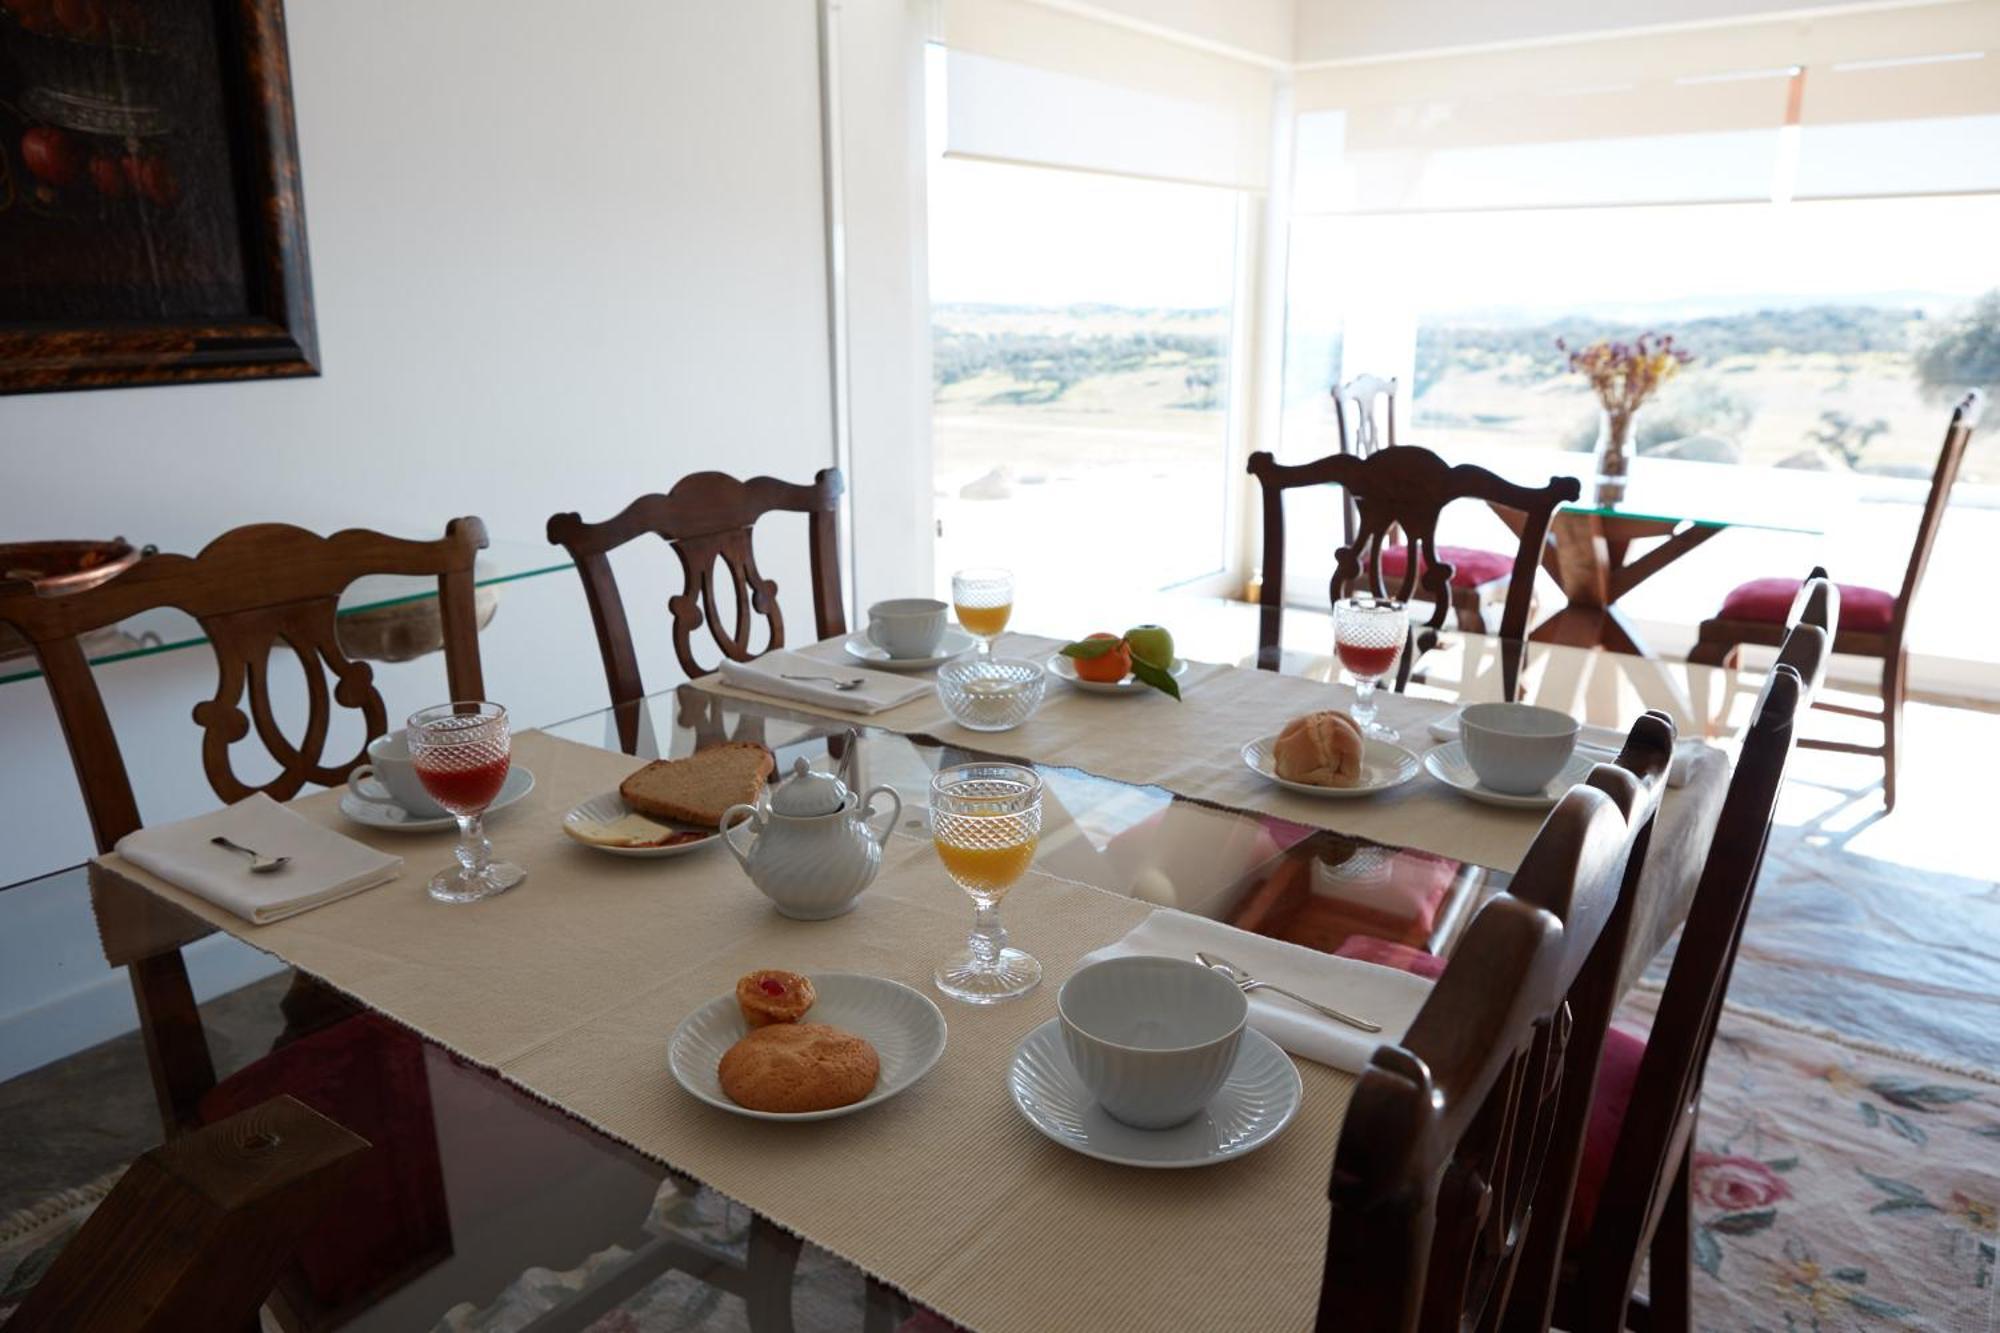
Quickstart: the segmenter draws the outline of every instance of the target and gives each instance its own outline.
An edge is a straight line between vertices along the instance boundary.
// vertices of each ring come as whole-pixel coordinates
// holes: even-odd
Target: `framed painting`
[[[0,0],[0,393],[318,374],[318,355],[282,0]]]

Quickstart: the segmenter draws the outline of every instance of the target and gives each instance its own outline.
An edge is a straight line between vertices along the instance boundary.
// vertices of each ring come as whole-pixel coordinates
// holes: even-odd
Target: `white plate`
[[[1076,674],[1074,660],[1056,652],[1047,660],[1048,671],[1073,687],[1085,692],[1116,695],[1156,692],[1129,673],[1118,682],[1096,682],[1082,679]],[[1177,681],[1186,675],[1191,665],[1187,659],[1176,657],[1169,672]]]
[[[350,789],[342,792],[338,808],[343,815],[352,821],[371,828],[412,832],[421,832],[457,828],[454,816],[427,817],[412,815],[397,804],[365,801]],[[523,766],[513,765],[500,791],[485,813],[488,817],[505,809],[528,795],[536,784],[532,772]]]
[[[1247,743],[1240,751],[1245,764],[1260,775],[1277,785],[1304,795],[1334,799],[1365,797],[1406,784],[1415,778],[1420,769],[1420,761],[1415,753],[1396,744],[1371,737],[1363,737],[1363,780],[1361,784],[1346,788],[1317,786],[1285,779],[1277,775],[1272,750],[1278,736],[1271,735]]]
[[[1221,1090],[1205,1110],[1185,1124],[1162,1130],[1140,1130],[1116,1121],[1098,1106],[1078,1077],[1064,1047],[1059,1019],[1051,1019],[1028,1034],[1017,1047],[1008,1073],[1008,1087],[1018,1109],[1038,1131],[1062,1145],[1087,1156],[1123,1165],[1168,1169],[1204,1166],[1247,1154],[1274,1138],[1293,1119],[1302,1098],[1302,1082],[1289,1056],[1265,1035],[1246,1026],[1240,1040],[1236,1062]]]
[[[938,654],[920,658],[895,658],[861,634],[850,635],[842,646],[850,657],[873,668],[903,672],[919,671],[933,668],[962,655],[976,646],[977,641],[971,634],[956,626],[947,626],[940,640]]]
[[[669,1063],[676,1080],[698,1099],[741,1116],[773,1121],[808,1121],[835,1118],[861,1111],[900,1093],[930,1070],[946,1048],[946,1022],[937,1005],[913,988],[885,978],[853,973],[810,973],[817,999],[801,1021],[825,1023],[866,1038],[875,1048],[880,1062],[876,1089],[859,1102],[825,1111],[794,1113],[759,1112],[738,1105],[722,1091],[717,1073],[721,1057],[748,1032],[733,990],[706,1003],[681,1022],[670,1039]]]
[[[718,831],[694,829],[707,835],[703,839],[665,846],[615,846],[592,840],[584,830],[593,825],[600,825],[628,817],[638,818],[664,832],[694,827],[634,814],[618,792],[614,790],[596,795],[580,803],[565,814],[562,821],[563,831],[574,840],[599,851],[618,856],[649,859],[676,856],[704,848],[720,840]]]
[[[1580,751],[1573,753],[1557,776],[1539,793],[1520,795],[1499,792],[1481,784],[1464,754],[1462,743],[1454,741],[1438,746],[1426,755],[1424,765],[1434,778],[1458,790],[1469,799],[1496,806],[1527,810],[1545,810],[1553,807],[1570,788],[1585,780],[1594,766],[1603,761],[1601,756]]]

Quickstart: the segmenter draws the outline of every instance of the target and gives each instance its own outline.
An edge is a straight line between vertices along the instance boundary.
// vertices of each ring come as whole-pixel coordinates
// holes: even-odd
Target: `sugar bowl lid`
[[[794,763],[791,776],[773,791],[770,800],[773,813],[790,817],[812,817],[835,813],[845,808],[849,800],[849,792],[846,786],[833,775],[812,770],[807,759],[800,757]]]

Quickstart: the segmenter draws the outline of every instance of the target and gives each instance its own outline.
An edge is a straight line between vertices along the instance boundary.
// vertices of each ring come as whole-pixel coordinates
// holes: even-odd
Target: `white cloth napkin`
[[[777,650],[745,663],[725,660],[718,671],[723,682],[733,688],[857,714],[871,715],[932,694],[935,687],[929,679],[917,679],[851,666],[834,666],[790,650]],[[829,679],[861,679],[864,684],[850,692],[837,690]],[[785,676],[809,676],[816,680],[790,680]]]
[[[269,924],[392,880],[402,871],[404,859],[378,851],[301,817],[260,792],[221,810],[174,823],[137,830],[121,839],[115,848],[120,855],[165,880],[256,924]],[[218,834],[267,856],[290,856],[290,864],[273,873],[252,874],[250,857],[211,843]]]
[[[1378,965],[1331,955],[1168,908],[1157,909],[1121,939],[1082,958],[1078,966],[1124,955],[1167,956],[1194,960],[1195,950],[1206,950],[1254,976],[1382,1026],[1381,1033],[1368,1033],[1323,1017],[1289,999],[1263,991],[1249,992],[1249,1024],[1292,1054],[1349,1072],[1360,1073],[1379,1044],[1399,1042],[1433,986],[1430,980]]]
[[[1603,758],[1607,761],[1614,759],[1622,751],[1627,734],[1615,728],[1585,724],[1580,726],[1578,736],[1579,747],[1592,751],[1607,751]],[[1677,741],[1667,780],[1670,788],[1681,788],[1689,780],[1693,763],[1707,747],[1698,739],[1684,738]],[[1454,711],[1430,723],[1429,730],[1432,738],[1443,743],[1460,739],[1460,718],[1458,710]]]

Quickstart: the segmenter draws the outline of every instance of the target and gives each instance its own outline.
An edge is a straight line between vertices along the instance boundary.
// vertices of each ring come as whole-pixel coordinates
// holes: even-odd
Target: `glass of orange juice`
[[[934,982],[943,993],[970,1004],[992,1004],[1022,996],[1038,985],[1043,971],[1037,958],[1009,945],[997,911],[1000,902],[1033,862],[1041,824],[1042,780],[1032,768],[1000,762],[980,762],[947,767],[935,775],[930,786],[929,821],[935,845],[949,876],[973,899],[977,913],[965,950],[944,959],[935,969]]]
[[[1014,596],[1013,576],[1009,570],[994,568],[975,568],[955,572],[952,581],[954,609],[960,626],[980,640],[982,654],[992,655],[994,642],[1004,630],[1010,618]]]

